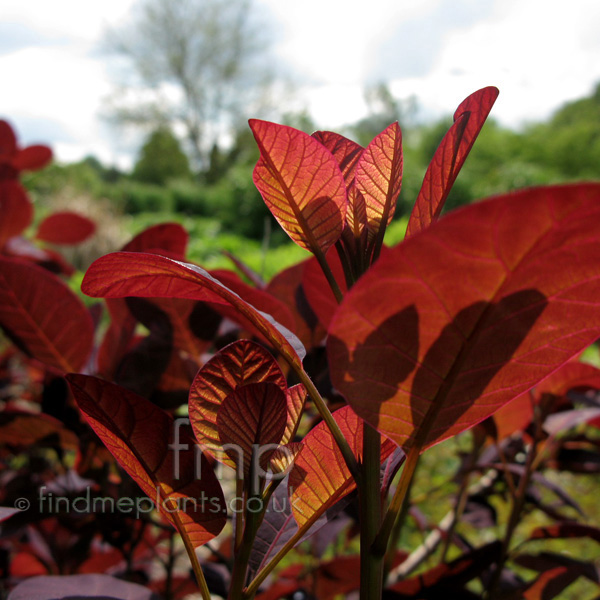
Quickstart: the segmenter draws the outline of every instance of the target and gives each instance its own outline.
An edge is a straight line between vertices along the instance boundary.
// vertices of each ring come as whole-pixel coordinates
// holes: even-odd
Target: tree
[[[170,179],[177,178],[189,178],[191,174],[188,158],[182,150],[178,140],[169,129],[163,126],[155,130],[150,136],[142,148],[139,159],[134,168],[133,177],[140,181],[162,185]]]
[[[195,167],[204,168],[211,149],[218,138],[234,124],[242,106],[255,115],[270,78],[269,63],[265,60],[266,44],[252,10],[251,0],[141,0],[134,18],[126,27],[108,32],[106,47],[127,59],[135,75],[135,81],[130,78],[109,110],[109,115],[120,124],[149,125],[153,127],[165,122],[183,128]]]

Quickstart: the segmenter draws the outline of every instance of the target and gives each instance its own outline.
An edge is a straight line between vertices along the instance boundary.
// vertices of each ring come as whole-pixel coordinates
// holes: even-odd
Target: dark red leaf
[[[313,258],[306,261],[302,277],[302,286],[309,304],[311,308],[317,316],[321,325],[327,329],[331,322],[333,316],[338,307],[338,303],[316,258]],[[347,290],[343,268],[337,252],[334,248],[327,253],[326,258],[328,264],[343,294],[345,294]]]
[[[600,528],[577,522],[563,522],[555,524],[536,528],[530,534],[530,540],[566,538],[576,538],[587,537],[600,543]]]
[[[16,151],[17,147],[17,143],[16,136],[12,127],[6,120],[0,120],[0,162],[3,162],[12,157]]]
[[[20,235],[31,223],[33,215],[33,207],[24,189],[18,181],[14,180],[0,180],[0,250],[11,237]]]
[[[147,400],[117,385],[90,376],[70,374],[67,378],[79,407],[94,430],[116,459],[154,503],[163,516],[195,547],[205,544],[220,532],[226,522],[225,505],[222,489],[208,461],[197,456],[192,439],[175,424],[171,416]]]
[[[421,574],[393,585],[388,589],[401,593],[397,595],[390,595],[390,598],[420,598],[433,596],[434,592],[450,594],[449,597],[462,598],[471,598],[464,587],[467,582],[479,576],[500,558],[501,546],[500,541],[493,541],[479,548],[469,551],[447,564],[441,564]],[[464,596],[458,594],[464,592]]]
[[[285,394],[279,386],[273,383],[259,382],[239,386],[222,401],[217,413],[216,424],[219,438],[227,453],[238,469],[241,469],[245,478],[251,474],[254,460],[260,460],[259,466],[265,470],[265,466],[274,449],[267,446],[279,445],[285,430],[287,415]],[[256,452],[264,453],[254,457]]]
[[[0,257],[0,324],[15,343],[25,352],[36,359],[62,372],[75,372],[82,369],[92,349],[94,330],[92,319],[86,308],[73,292],[59,279],[39,266],[15,259]]]
[[[406,237],[413,235],[427,227],[438,218],[454,182],[468,155],[499,93],[498,89],[494,87],[486,87],[472,94],[461,103],[454,114],[454,123],[443,139],[436,151],[426,172],[423,183],[409,220]]]
[[[39,239],[43,241],[61,245],[75,245],[84,241],[94,233],[96,228],[95,223],[86,217],[70,211],[64,211],[51,214],[40,223],[36,236]]]
[[[66,261],[63,256],[51,248],[41,248],[22,236],[14,236],[7,241],[3,249],[5,255],[30,261],[37,264],[52,273],[63,275],[68,277],[74,274],[75,270],[73,266]]]
[[[141,253],[121,252],[107,255],[95,261],[88,270],[82,283],[82,292],[95,297],[110,297],[114,298],[131,296],[148,297],[167,297],[186,298],[230,305],[279,351],[284,355],[289,362],[299,365],[306,352],[297,338],[268,315],[259,311],[198,266],[180,262],[158,255]]]
[[[325,331],[319,324],[318,320],[307,299],[302,283],[304,268],[308,261],[303,261],[279,272],[268,284],[265,291],[282,301],[292,312],[295,324],[292,330],[299,338],[307,350],[319,344],[325,336]]]
[[[189,236],[186,230],[179,223],[162,223],[149,227],[138,234],[129,242],[123,247],[122,251],[131,252],[150,252],[159,253],[163,251],[173,258],[184,260],[186,252]]]
[[[12,161],[12,166],[19,171],[26,170],[37,170],[43,168],[51,162],[52,158],[52,150],[48,147],[44,145],[33,145],[17,151]]]
[[[362,418],[404,448],[425,448],[475,425],[515,397],[534,386],[600,336],[600,249],[596,226],[600,219],[600,184],[585,184],[531,189],[476,204],[452,213],[433,227],[391,249],[349,290],[329,329],[328,348],[333,383]]]
[[[270,211],[293,241],[302,247],[315,253],[325,253],[341,236],[345,221],[347,200],[344,178],[334,157],[323,145],[307,134],[293,128],[264,121],[251,119],[249,123],[260,150],[261,156],[254,170],[253,179]]]
[[[235,293],[257,309],[272,316],[276,321],[292,332],[295,325],[295,321],[289,307],[265,291],[251,286],[244,282],[236,273],[226,270],[211,271],[211,275],[217,279]],[[226,310],[224,314],[237,321],[234,311]]]

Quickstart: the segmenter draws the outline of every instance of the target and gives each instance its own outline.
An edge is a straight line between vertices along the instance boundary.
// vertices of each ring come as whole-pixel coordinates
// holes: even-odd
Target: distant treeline
[[[189,161],[178,140],[169,129],[161,127],[151,134],[142,148],[131,174],[107,167],[94,157],[88,157],[80,162],[66,165],[55,164],[44,170],[30,175],[26,183],[34,196],[43,197],[59,193],[66,188],[111,202],[117,211],[130,214],[145,213],[174,213],[218,219],[223,231],[261,240],[270,216],[252,182],[252,169],[259,154],[248,128],[238,130],[233,143],[228,149],[213,146],[208,167],[201,173],[193,173]],[[486,123],[452,191],[446,206],[450,209],[484,197],[522,187],[578,180],[600,180],[600,84],[590,96],[565,104],[546,122],[532,124],[517,132],[501,126],[492,119]],[[401,217],[409,212],[420,187],[427,164],[451,122],[451,117],[426,125],[406,125],[401,114],[374,114],[338,132],[363,144],[396,118],[400,119],[404,134],[404,180],[396,217]],[[289,124],[310,132],[314,125],[306,114],[287,117]]]

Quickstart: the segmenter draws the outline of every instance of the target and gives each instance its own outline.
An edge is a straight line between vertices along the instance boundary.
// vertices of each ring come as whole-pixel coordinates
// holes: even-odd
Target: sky
[[[563,103],[589,94],[600,79],[600,3],[596,0],[388,0],[255,0],[256,9],[269,25],[273,37],[272,50],[279,65],[293,76],[295,86],[291,110],[307,109],[320,128],[333,129],[362,118],[367,110],[363,92],[366,85],[385,81],[397,99],[417,98],[421,119],[450,114],[468,94],[487,85],[496,85],[501,92],[492,114],[501,124],[515,128],[546,118]],[[0,0],[0,74],[2,81],[0,116],[14,124],[22,143],[48,143],[59,161],[71,162],[92,154],[107,164],[128,167],[134,157],[130,143],[100,116],[114,87],[114,64],[100,48],[105,29],[127,23],[134,0]]]

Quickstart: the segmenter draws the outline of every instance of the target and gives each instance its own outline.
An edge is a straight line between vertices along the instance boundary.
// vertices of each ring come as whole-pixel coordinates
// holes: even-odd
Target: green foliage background
[[[183,223],[190,233],[190,259],[211,267],[232,265],[220,252],[226,250],[236,254],[267,278],[285,266],[303,258],[308,254],[293,245],[271,217],[252,181],[252,170],[259,155],[249,128],[245,125],[237,131],[232,144],[226,149],[215,145],[210,153],[210,162],[204,171],[193,173],[179,141],[170,130],[160,127],[149,136],[131,173],[105,167],[94,156],[73,164],[54,164],[45,170],[27,175],[25,182],[36,202],[36,218],[40,219],[57,207],[77,210],[94,217],[94,207],[100,207],[100,232],[113,219],[120,231],[116,238],[122,243],[149,224],[173,220]],[[511,130],[490,119],[486,123],[452,190],[446,206],[449,210],[485,197],[523,187],[578,180],[598,180],[600,176],[600,83],[591,95],[564,105],[547,121],[528,125],[520,131]],[[395,218],[386,240],[390,245],[400,240],[427,166],[437,146],[452,122],[451,116],[428,124],[414,124],[409,109],[394,100],[384,85],[371,90],[371,112],[369,116],[340,130],[342,134],[364,144],[393,120],[400,120],[404,141],[404,170],[403,185]],[[316,128],[309,114],[304,113],[285,115],[283,122],[310,132]],[[103,246],[97,253],[118,249]]]

